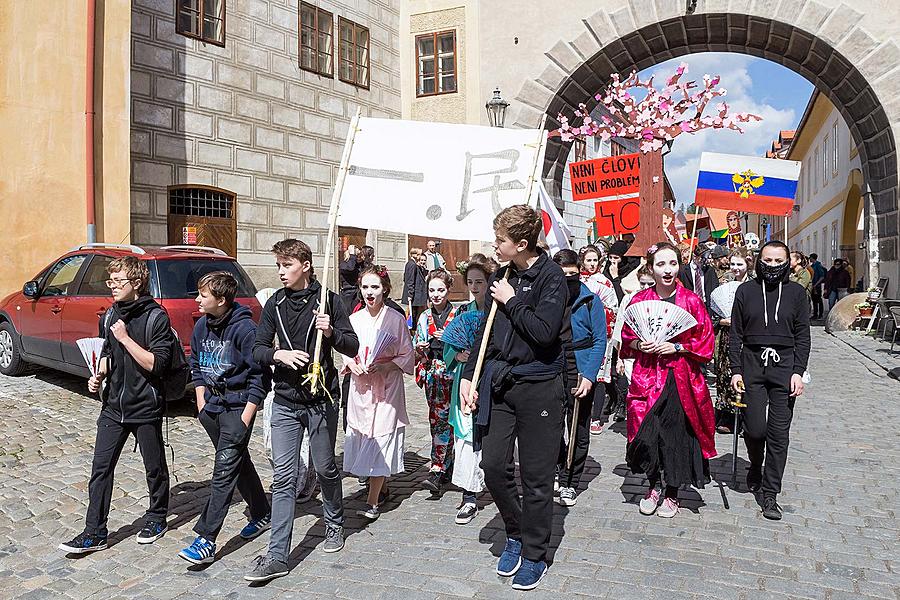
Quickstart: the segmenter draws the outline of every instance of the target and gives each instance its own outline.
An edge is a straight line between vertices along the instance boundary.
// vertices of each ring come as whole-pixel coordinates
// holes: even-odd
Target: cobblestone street
[[[426,472],[429,442],[426,405],[421,391],[408,382],[408,404],[413,422],[407,433],[407,472],[392,482],[393,497],[379,521],[366,525],[354,514],[363,504],[363,489],[353,477],[344,480],[347,544],[340,554],[324,554],[320,548],[324,532],[318,500],[298,505],[289,575],[262,587],[249,588],[242,578],[253,557],[265,550],[268,534],[247,543],[236,535],[246,520],[240,500],[233,505],[220,538],[216,562],[206,568],[193,567],[175,555],[195,537],[191,529],[206,501],[212,458],[209,441],[187,404],[178,407],[169,423],[169,439],[174,449],[170,531],[155,544],[140,547],[134,540],[148,499],[140,455],[127,446],[118,466],[109,527],[111,549],[71,560],[55,547],[82,530],[98,403],[80,379],[41,369],[18,379],[0,377],[0,406],[5,416],[0,461],[0,598],[196,598],[434,598],[452,596],[495,599],[519,595],[493,572],[504,541],[501,521],[492,503],[467,527],[453,524],[459,493],[453,489],[436,501],[417,486]],[[815,328],[813,333],[812,384],[797,405],[783,495],[784,521],[767,522],[743,486],[745,459],[739,459],[739,490],[730,489],[731,436],[718,436],[720,456],[712,460],[714,482],[703,490],[682,492],[682,511],[674,520],[640,516],[636,504],[645,482],[624,467],[624,427],[619,425],[592,438],[591,455],[576,507],[555,507],[552,568],[541,586],[528,597],[679,598],[900,598],[898,483],[900,412],[897,408],[900,386],[839,340]],[[272,473],[263,455],[261,425],[258,421],[251,450],[267,489]]]

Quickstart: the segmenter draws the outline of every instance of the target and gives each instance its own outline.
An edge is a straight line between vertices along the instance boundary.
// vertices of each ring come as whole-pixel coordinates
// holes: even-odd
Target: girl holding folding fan
[[[350,322],[360,341],[358,354],[354,357],[344,357],[344,371],[351,373],[346,415],[347,421],[344,451],[344,470],[360,477],[368,477],[368,495],[366,509],[356,513],[362,517],[373,521],[380,516],[380,506],[388,496],[385,480],[389,476],[404,471],[404,449],[405,427],[409,422],[406,407],[403,373],[413,374],[415,355],[404,315],[385,306],[385,297],[390,293],[391,285],[387,270],[382,266],[371,266],[362,271],[359,287],[365,307],[350,315]]]
[[[449,419],[454,435],[454,463],[452,483],[463,490],[461,503],[455,519],[456,524],[463,525],[472,521],[478,513],[476,495],[484,489],[484,474],[480,466],[481,457],[480,446],[476,451],[473,415],[463,413],[460,401],[459,384],[466,361],[475,359],[470,354],[479,327],[483,318],[488,277],[497,267],[496,262],[477,252],[459,269],[474,300],[460,308],[460,313],[450,322],[443,334],[444,349],[443,358],[448,371],[454,375]]]
[[[686,484],[701,488],[709,481],[708,459],[716,455],[714,413],[710,395],[700,367],[712,358],[714,343],[713,327],[703,302],[697,295],[678,284],[679,253],[671,243],[661,242],[648,248],[646,259],[656,282],[653,287],[636,293],[625,310],[621,352],[622,359],[634,358],[635,362],[627,400],[627,439],[626,462],[633,473],[646,473],[650,483],[649,490],[640,502],[640,513],[670,518],[678,513],[678,489]]]

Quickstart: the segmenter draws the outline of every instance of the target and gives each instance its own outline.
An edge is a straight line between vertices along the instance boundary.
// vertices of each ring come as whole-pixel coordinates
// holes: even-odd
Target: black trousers
[[[545,560],[551,534],[553,507],[553,486],[557,454],[554,450],[558,445],[562,435],[564,395],[563,377],[559,375],[553,379],[540,382],[516,382],[502,396],[493,398],[489,427],[482,441],[482,457],[481,466],[485,475],[485,483],[504,521],[507,537],[522,540],[524,557],[533,561]],[[514,471],[513,451],[517,440],[520,473],[523,492],[520,502]]]
[[[764,495],[775,495],[780,493],[783,474],[785,469],[789,442],[789,435],[794,406],[794,398],[790,397],[790,381],[793,370],[793,348],[775,348],[780,360],[776,363],[773,356],[769,355],[768,366],[762,356],[765,348],[744,346],[741,356],[745,389],[744,402],[748,405],[744,410],[744,436],[751,468],[763,468],[762,491]]]
[[[168,511],[169,493],[169,477],[162,435],[162,420],[138,424],[120,423],[101,412],[97,422],[97,430],[91,474],[88,489],[89,499],[85,531],[90,534],[106,536],[108,532],[107,525],[113,487],[115,468],[130,434],[135,434],[143,459],[149,493],[149,507],[144,517],[147,521],[165,523]]]
[[[813,311],[812,319],[821,319],[823,315],[824,309],[821,284],[811,287],[811,296]]]
[[[569,472],[567,468],[568,444],[561,438],[560,449],[557,463],[560,476],[560,485],[577,489],[584,470],[590,442],[590,426],[594,397],[592,389],[585,398],[578,400],[579,406],[574,442],[571,481],[569,477]],[[575,398],[567,392],[564,413],[564,428],[571,432],[571,425],[574,414]],[[598,382],[594,387],[602,387]]]
[[[198,418],[212,441],[216,452],[208,502],[194,528],[195,533],[213,542],[220,532],[232,500],[235,488],[239,490],[242,497],[248,505],[251,519],[259,519],[269,514],[270,506],[263,487],[247,449],[253,424],[246,428],[241,418],[241,409],[211,414],[204,410],[199,413]]]

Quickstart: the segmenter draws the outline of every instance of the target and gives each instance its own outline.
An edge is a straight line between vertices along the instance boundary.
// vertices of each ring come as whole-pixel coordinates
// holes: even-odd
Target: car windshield
[[[202,259],[155,260],[159,278],[158,284],[160,299],[177,299],[194,298],[197,294],[197,281],[208,273],[216,271],[226,271],[234,275],[238,283],[237,297],[249,298],[255,296],[257,290],[249,277],[236,261],[230,260]]]

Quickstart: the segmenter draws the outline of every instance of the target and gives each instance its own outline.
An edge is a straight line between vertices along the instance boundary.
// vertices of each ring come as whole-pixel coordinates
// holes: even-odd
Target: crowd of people
[[[462,494],[454,522],[467,525],[480,513],[479,494],[487,489],[503,520],[507,539],[495,570],[522,591],[535,588],[546,574],[554,503],[575,506],[592,434],[600,434],[608,420],[625,421],[625,461],[632,473],[646,475],[648,487],[637,507],[641,514],[672,518],[679,512],[679,490],[708,484],[716,432],[731,433],[732,407],[739,396],[746,403],[744,433],[750,463],[745,483],[758,496],[765,518],[783,518],[777,501],[786,462],[794,400],[802,393],[810,346],[809,319],[818,281],[829,299],[847,291],[848,273],[836,263],[829,273],[782,243],[771,240],[757,252],[660,241],[634,257],[626,240],[549,253],[540,246],[541,216],[528,206],[513,206],[496,215],[494,258],[476,253],[450,273],[434,242],[410,251],[399,302],[392,301],[393,281],[370,246],[349,247],[339,266],[339,290],[323,294],[308,245],[292,238],[277,243],[272,249],[282,287],[266,300],[258,326],[234,299],[238,284],[228,272],[207,273],[198,283],[199,318],[192,337],[189,363],[200,421],[213,443],[214,462],[208,502],[195,526],[196,539],[178,555],[194,564],[214,562],[217,541],[236,488],[249,507],[249,521],[238,535],[249,540],[271,529],[268,547],[244,577],[261,583],[287,574],[296,501],[311,463],[321,492],[325,529],[323,551],[336,553],[344,547],[343,470],[367,485],[366,505],[357,515],[369,521],[378,519],[390,494],[390,478],[403,472],[409,413],[404,376],[413,376],[427,404],[431,437],[430,468],[421,486],[438,496],[451,484]],[[115,301],[99,332],[106,341],[98,370],[87,386],[102,397],[84,531],[59,548],[77,555],[106,548],[114,467],[130,433],[136,436],[146,467],[151,503],[136,541],[151,544],[167,532],[169,481],[162,433],[163,385],[180,347],[165,314],[147,292],[149,276],[145,262],[126,256],[110,263],[108,283]],[[270,390],[275,390],[267,410],[273,474],[270,504],[247,448],[254,423]],[[665,339],[649,336],[629,308],[685,313],[692,324]],[[729,281],[738,282],[731,314],[720,314],[712,300],[714,290]],[[448,298],[455,275],[464,279],[471,300],[457,305]],[[342,410],[344,439],[342,468],[334,455]],[[314,347],[318,336],[323,341],[316,366]],[[319,377],[320,387],[314,392],[309,376]],[[714,404],[706,376],[714,377]]]

